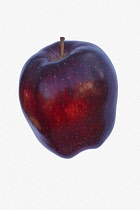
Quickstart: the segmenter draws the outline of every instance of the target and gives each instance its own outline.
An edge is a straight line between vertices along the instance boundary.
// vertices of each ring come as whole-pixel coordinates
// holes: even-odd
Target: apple
[[[114,126],[116,111],[118,88],[117,78],[115,70],[112,63],[104,51],[100,48],[92,43],[79,41],[65,41],[62,36],[59,41],[52,44],[44,48],[31,57],[25,64],[21,73],[19,85],[19,98],[24,115],[38,140],[48,149],[59,156],[65,158],[70,158],[76,155],[83,150],[97,148],[102,145],[110,134]]]

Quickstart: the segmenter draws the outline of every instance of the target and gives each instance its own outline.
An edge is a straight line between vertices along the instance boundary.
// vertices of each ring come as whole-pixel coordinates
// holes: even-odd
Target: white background
[[[10,0],[1,0],[0,11],[0,113],[0,210],[7,210],[86,210],[84,209],[93,210],[136,210],[140,209],[140,98],[139,90],[140,86],[140,23],[139,0],[77,0]],[[32,55],[42,48],[54,42],[58,41],[60,36],[64,36],[68,40],[78,40],[91,42],[99,46],[107,53],[114,65],[118,76],[119,88],[116,123],[112,133],[106,141],[100,148],[83,152],[71,159],[64,159],[57,156],[46,149],[39,143],[26,121],[21,110],[18,97],[18,88],[20,72],[26,60]]]

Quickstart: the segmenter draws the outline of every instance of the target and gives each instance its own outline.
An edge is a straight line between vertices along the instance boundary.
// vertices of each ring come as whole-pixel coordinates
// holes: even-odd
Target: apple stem
[[[64,37],[60,37],[60,46],[61,58],[64,58],[64,42],[65,38]]]

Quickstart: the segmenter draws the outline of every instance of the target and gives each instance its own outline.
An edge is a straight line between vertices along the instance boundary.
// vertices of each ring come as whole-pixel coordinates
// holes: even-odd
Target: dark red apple
[[[31,57],[25,64],[21,73],[19,88],[19,96],[23,112],[34,133],[40,142],[47,148],[56,154],[62,157],[69,158],[86,149],[90,149],[99,147],[104,142],[111,132],[114,126],[116,111],[117,95],[118,89],[116,72],[110,60],[103,50],[91,43],[78,41],[64,41],[61,37],[61,42],[57,42],[44,48]]]

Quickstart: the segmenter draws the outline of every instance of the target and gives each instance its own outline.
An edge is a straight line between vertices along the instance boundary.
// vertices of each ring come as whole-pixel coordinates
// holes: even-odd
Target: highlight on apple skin
[[[70,158],[76,155],[83,150],[97,148],[103,144],[112,131],[115,121],[118,90],[118,86],[116,73],[112,63],[104,51],[97,46],[91,43],[79,41],[64,41],[63,37],[60,41],[56,42],[44,48],[31,57],[25,64],[21,73],[19,85],[19,98],[24,115],[38,140],[47,148],[54,153],[64,158]]]

